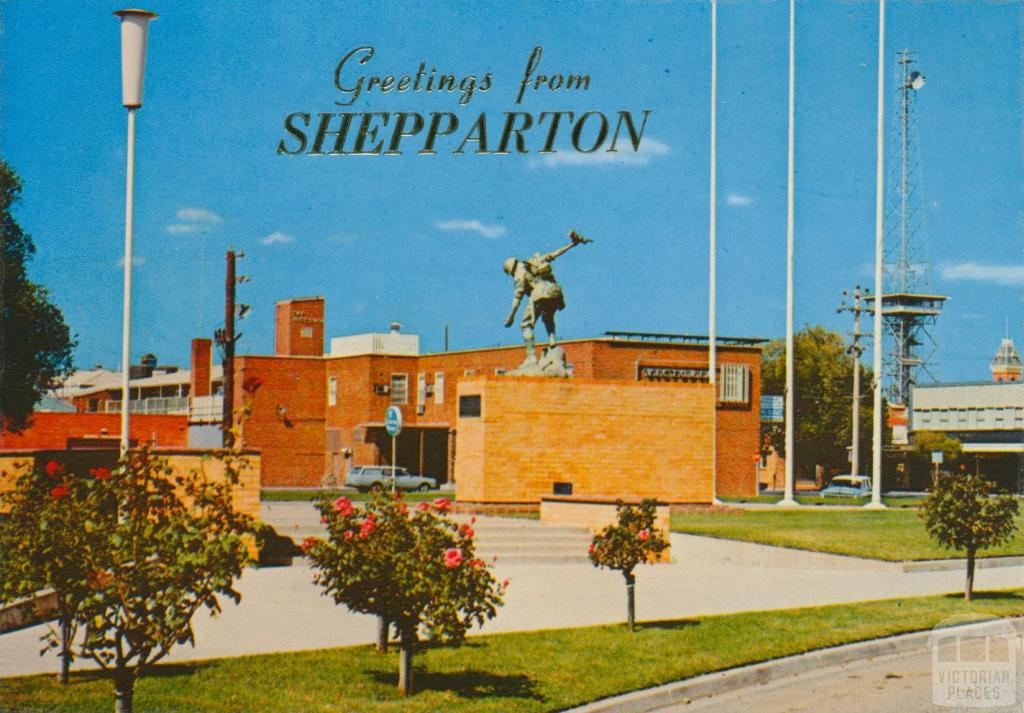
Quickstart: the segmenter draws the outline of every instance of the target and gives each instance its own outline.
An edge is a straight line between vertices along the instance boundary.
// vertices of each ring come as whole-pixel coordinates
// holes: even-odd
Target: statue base
[[[516,369],[508,372],[509,375],[518,376],[539,376],[561,378],[567,378],[573,375],[573,366],[567,363],[566,356],[563,349],[558,345],[544,348],[540,359],[528,358]]]

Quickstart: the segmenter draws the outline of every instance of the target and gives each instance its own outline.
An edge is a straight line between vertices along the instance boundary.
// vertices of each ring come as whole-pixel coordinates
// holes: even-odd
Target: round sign
[[[402,428],[402,414],[399,408],[395,406],[389,406],[386,412],[385,421],[385,427],[389,436],[393,437],[397,437]]]

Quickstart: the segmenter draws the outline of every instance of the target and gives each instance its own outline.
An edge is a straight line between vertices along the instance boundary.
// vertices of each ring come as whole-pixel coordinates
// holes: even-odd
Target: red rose
[[[475,524],[477,519],[476,518],[475,516],[471,516],[470,521],[471,524]]]
[[[469,566],[473,568],[480,568],[485,566],[485,562],[480,559],[473,559],[468,562]]]
[[[643,541],[647,541],[650,537],[650,533],[648,529],[644,529],[639,531],[637,536],[639,540]]]
[[[463,554],[461,550],[457,548],[450,548],[445,551],[444,556],[444,563],[447,568],[453,569],[459,567],[463,561]]]
[[[315,537],[306,537],[303,541],[300,547],[301,551],[305,554],[316,545],[317,541]]]
[[[448,511],[451,507],[451,501],[447,498],[436,498],[433,503],[436,510],[443,513]]]
[[[408,507],[403,503],[401,504],[400,504],[398,509],[399,513],[403,515],[407,515],[408,513]]]
[[[417,507],[416,509],[421,512],[424,512],[429,510],[430,508],[430,504],[426,502],[421,502]]]
[[[351,540],[353,536],[354,536],[352,531],[346,530],[344,534],[344,538],[347,542],[347,540]]]
[[[55,500],[68,495],[70,492],[70,488],[66,485],[62,484],[58,485],[51,489],[50,494],[51,498]]]
[[[460,529],[460,532],[466,537],[470,538],[474,537],[475,533],[472,527],[467,524],[463,524]]]
[[[98,480],[105,480],[110,478],[112,474],[108,468],[104,468],[93,468],[89,470],[90,474],[94,476]]]
[[[334,501],[333,507],[336,513],[343,517],[349,516],[355,512],[355,510],[350,499],[346,497],[340,497]]]
[[[506,589],[509,587],[510,581],[507,579],[503,581],[502,586],[502,587]]]
[[[363,523],[360,530],[360,537],[365,540],[368,536],[374,532],[376,528],[376,524],[372,516],[366,519]]]
[[[51,460],[46,465],[45,469],[48,476],[52,478],[64,473],[64,467],[59,463],[55,461]]]
[[[592,542],[588,547],[588,553],[593,554],[595,551],[595,546]]]

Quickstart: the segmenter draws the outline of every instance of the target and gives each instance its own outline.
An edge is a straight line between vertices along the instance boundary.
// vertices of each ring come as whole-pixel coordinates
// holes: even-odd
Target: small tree
[[[399,689],[404,696],[413,693],[413,658],[422,627],[436,640],[459,644],[472,624],[480,625],[495,616],[508,582],[499,585],[486,564],[475,556],[472,523],[459,525],[449,518],[450,502],[444,498],[410,508],[399,498],[381,494],[368,503],[364,511],[358,511],[347,497],[332,500],[325,494],[317,504],[328,530],[328,540],[307,539],[302,546],[317,572],[314,580],[337,602],[352,610],[376,616],[397,626],[400,640]]]
[[[85,577],[86,568],[80,555],[84,533],[85,512],[73,504],[72,489],[78,486],[57,461],[48,461],[44,467],[31,470],[18,477],[14,487],[0,498],[8,517],[0,521],[0,603],[34,595],[44,589],[53,589],[57,603],[57,631],[51,630],[47,648],[57,649],[60,660],[59,682],[66,685],[73,656],[71,644],[75,634],[78,609],[90,592]],[[92,469],[99,478],[110,472],[105,469]]]
[[[631,633],[635,628],[635,576],[633,571],[638,564],[651,563],[665,550],[669,547],[669,543],[654,526],[657,502],[646,498],[638,505],[626,505],[619,501],[616,508],[617,523],[606,527],[595,535],[588,549],[590,559],[594,566],[607,568],[620,571],[625,579],[627,591],[627,623]]]
[[[920,515],[924,519],[930,536],[945,548],[966,552],[967,564],[965,600],[972,600],[976,555],[980,550],[1006,543],[1017,530],[1015,518],[1019,511],[1019,503],[1015,496],[1006,494],[994,495],[994,485],[983,475],[967,473],[952,474],[939,473],[934,489],[924,501]]]
[[[78,609],[78,621],[86,626],[86,635],[78,655],[90,658],[114,678],[117,713],[131,713],[136,680],[178,644],[195,642],[191,619],[202,606],[217,614],[220,610],[220,594],[238,602],[241,596],[232,586],[249,560],[249,544],[255,538],[252,518],[234,511],[232,489],[237,484],[240,461],[235,455],[224,456],[225,479],[213,483],[202,470],[176,476],[168,463],[145,450],[128,454],[114,471],[74,481],[70,505],[88,514],[78,548],[89,593]]]

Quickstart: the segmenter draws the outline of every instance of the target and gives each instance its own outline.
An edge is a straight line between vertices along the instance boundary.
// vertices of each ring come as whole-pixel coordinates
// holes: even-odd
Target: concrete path
[[[771,609],[959,591],[963,584],[962,572],[897,573],[832,569],[729,566],[714,552],[683,536],[672,535],[675,564],[644,567],[638,572],[637,613],[640,621],[752,610]],[[247,570],[240,582],[241,604],[225,603],[225,612],[215,619],[200,614],[195,623],[197,646],[177,648],[170,659],[178,661],[278,651],[322,648],[372,642],[375,634],[375,619],[351,613],[319,594],[321,590],[312,582],[314,572],[300,559],[295,566]],[[497,578],[511,580],[505,607],[482,629],[485,633],[594,625],[622,622],[625,617],[625,587],[620,574],[596,569],[587,563],[544,564],[505,562],[499,559],[495,571]],[[55,671],[56,659],[38,656],[42,626],[0,636],[0,676]],[[976,585],[977,589],[1024,587],[1024,567],[979,570]]]

